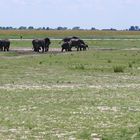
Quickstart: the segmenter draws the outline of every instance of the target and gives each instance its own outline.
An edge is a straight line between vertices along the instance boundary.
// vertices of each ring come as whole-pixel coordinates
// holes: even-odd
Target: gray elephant
[[[61,46],[62,50],[61,48],[62,53],[64,49],[66,51],[71,51],[71,46],[70,48],[69,42],[64,42]]]
[[[85,51],[88,47],[88,45],[86,44],[80,44],[77,49],[79,52],[79,48],[81,52],[82,50]]]
[[[10,41],[6,39],[4,40],[0,40],[0,51],[9,51],[10,45]]]
[[[46,39],[35,39],[32,41],[33,49],[35,52],[39,52],[41,49],[43,53],[45,50],[45,52],[49,51],[49,46],[51,43],[50,39],[48,38],[44,38]]]
[[[85,45],[86,45],[84,41],[80,39],[71,39],[69,42],[70,47],[72,48],[73,47],[77,48],[77,51],[79,51],[79,48],[80,50],[84,47],[85,50]]]

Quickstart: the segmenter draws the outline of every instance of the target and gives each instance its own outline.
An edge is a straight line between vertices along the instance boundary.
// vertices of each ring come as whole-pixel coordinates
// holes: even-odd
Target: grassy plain
[[[139,42],[138,40],[134,42],[124,41],[97,41],[87,42],[93,47],[86,51],[79,52],[59,53],[43,53],[20,54],[17,52],[0,52],[0,132],[0,138],[4,140],[9,139],[20,140],[18,139],[40,140],[38,139],[47,140],[103,140],[140,140],[140,57]],[[114,48],[113,50],[109,49],[99,49],[102,48]],[[116,67],[120,69],[118,71],[114,71]],[[53,44],[57,45],[57,41]],[[15,47],[18,47],[18,43]],[[51,46],[55,48],[55,45]]]
[[[89,39],[140,39],[140,32],[121,31],[88,31],[84,30],[76,31],[70,30],[66,31],[50,30],[7,30],[0,30],[0,38],[15,39],[20,39],[20,35],[24,36],[23,37],[23,39],[28,39],[39,38],[50,37],[51,41],[52,43],[50,47],[55,48],[60,48],[59,40],[52,40],[53,39],[59,39],[63,38],[67,36],[79,36],[80,38]],[[90,47],[99,48],[139,48],[140,40],[86,40],[87,44],[89,44]],[[31,48],[32,46],[31,40],[12,40],[11,43],[11,48],[16,47],[26,47]]]
[[[129,31],[101,31],[83,30],[66,30],[62,31],[58,30],[0,30],[0,38],[4,38],[19,39],[22,34],[24,40],[25,39],[42,38],[46,37],[55,38],[62,38],[68,36],[79,36],[80,38],[91,39],[91,38],[96,39],[100,38],[103,39],[121,39],[139,39],[140,37],[140,32],[138,31],[133,31],[135,32]]]
[[[133,48],[135,49],[140,48],[140,40],[85,40],[85,41],[89,46],[89,48],[98,49],[102,48],[109,49],[126,49],[130,48],[129,49]],[[11,41],[11,45],[10,47],[11,49],[16,48],[32,48],[32,41],[30,40],[17,40],[19,41],[15,40],[17,41]],[[61,48],[61,44],[59,44],[60,40],[51,40],[51,43],[50,48]]]

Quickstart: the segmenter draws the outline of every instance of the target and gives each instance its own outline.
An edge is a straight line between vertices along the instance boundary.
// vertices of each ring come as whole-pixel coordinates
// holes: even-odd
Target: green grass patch
[[[13,52],[0,52],[0,110],[0,139],[32,139],[30,140],[38,139],[54,140],[61,139],[92,139],[96,137],[102,139],[111,140],[140,139],[140,119],[139,115],[140,111],[140,104],[139,100],[140,94],[140,68],[139,70],[140,65],[139,50],[121,50],[117,49],[109,50],[103,50],[90,49],[92,50],[78,52],[76,51],[65,53],[57,53],[21,54]],[[124,66],[123,72],[114,72],[114,66]],[[100,44],[102,48],[105,46]]]
[[[123,74],[125,67],[123,66],[114,66],[114,68],[113,69],[115,73],[122,72]]]

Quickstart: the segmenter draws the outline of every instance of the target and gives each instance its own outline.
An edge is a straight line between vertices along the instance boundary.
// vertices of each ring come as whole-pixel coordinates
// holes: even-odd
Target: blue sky
[[[88,28],[95,27],[99,29],[107,28],[111,28],[124,29],[128,28],[132,25],[136,25],[140,26],[140,17],[139,19],[140,11],[140,0],[1,0],[0,16],[1,18],[0,22],[0,26],[10,26],[17,27],[22,26],[26,26],[43,27],[41,26],[56,28],[54,27],[63,26],[71,28],[75,26],[79,26],[82,28]]]

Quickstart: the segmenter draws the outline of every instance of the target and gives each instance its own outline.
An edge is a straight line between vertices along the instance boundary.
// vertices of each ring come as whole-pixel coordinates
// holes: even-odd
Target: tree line
[[[114,28],[104,29],[98,29],[94,27],[92,27],[89,29],[85,29],[81,28],[78,26],[76,26],[70,29],[71,28],[59,26],[55,28],[45,27],[39,27],[27,26],[29,27],[25,26],[16,27],[8,26],[4,27],[0,26],[0,30],[103,30],[112,31],[116,31],[118,30]],[[130,28],[129,29],[125,29],[123,30],[132,31],[140,31],[140,27],[138,26],[130,26]]]
[[[15,27],[10,26],[4,27],[0,26],[0,30],[17,30],[15,29],[22,30],[69,30],[69,28],[67,27],[62,27],[60,26],[56,28],[44,27],[38,27],[28,26],[30,27],[25,26]],[[80,27],[76,26],[71,29],[73,30],[82,30]],[[92,27],[92,29],[93,29],[93,28]]]
[[[15,27],[10,26],[4,27],[0,26],[0,30],[18,30],[16,29],[21,30],[86,30],[84,29],[83,29],[78,26],[76,26],[70,29],[71,28],[59,26],[55,28],[47,27],[38,27],[28,26],[30,27],[25,26]],[[91,30],[98,30],[94,27],[90,28],[92,29],[88,29]]]

